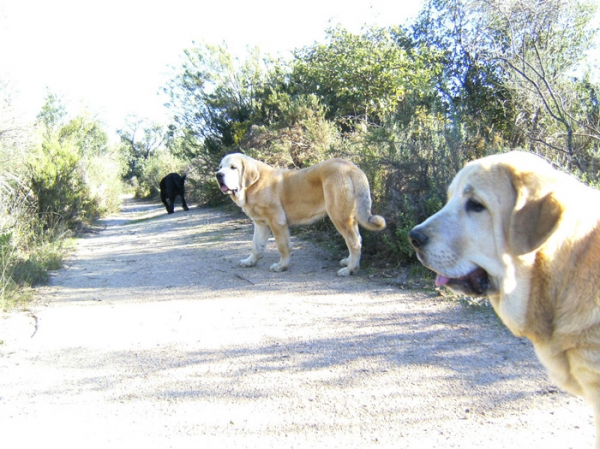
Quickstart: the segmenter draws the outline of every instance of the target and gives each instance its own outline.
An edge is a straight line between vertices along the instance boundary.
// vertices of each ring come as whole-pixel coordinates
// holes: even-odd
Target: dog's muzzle
[[[224,180],[224,174],[220,172],[218,172],[215,174],[217,182],[221,191],[226,194],[235,194],[238,192],[235,190],[233,190],[229,188],[226,184]]]
[[[484,269],[477,267],[469,273],[463,276],[451,278],[438,273],[436,279],[436,286],[446,286],[457,293],[469,295],[482,296],[492,290],[492,287],[488,273]],[[422,264],[434,271],[429,265],[424,249],[427,245],[429,241],[429,236],[421,229],[417,226],[410,231],[408,235],[409,241],[415,250],[418,258]]]

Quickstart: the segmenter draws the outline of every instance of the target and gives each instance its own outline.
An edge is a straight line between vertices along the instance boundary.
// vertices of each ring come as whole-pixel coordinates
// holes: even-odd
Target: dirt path
[[[267,269],[278,257],[273,243],[257,268],[237,268],[237,261],[250,253],[251,224],[220,211],[194,208],[168,216],[161,205],[128,202],[121,214],[105,220],[106,230],[79,240],[76,252],[40,293],[40,301],[28,311],[0,315],[0,440],[12,449],[42,447],[83,448],[390,448],[592,448],[594,439],[591,411],[583,401],[561,393],[548,381],[528,342],[512,337],[488,309],[475,310],[430,294],[400,290],[394,283],[370,279],[365,273],[349,278],[336,277],[337,262],[307,242],[296,241],[290,272],[272,273]]]

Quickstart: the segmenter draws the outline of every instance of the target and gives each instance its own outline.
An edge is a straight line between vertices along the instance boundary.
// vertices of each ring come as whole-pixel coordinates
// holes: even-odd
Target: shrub
[[[102,156],[94,156],[84,161],[85,174],[84,178],[93,208],[90,212],[95,217],[117,212],[120,208],[121,204],[121,197],[124,187],[122,180],[122,174],[125,167],[115,151]]]
[[[74,227],[83,220],[93,218],[94,206],[91,207],[91,199],[83,177],[82,162],[77,148],[69,142],[61,142],[57,139],[52,138],[40,144],[37,149],[29,157],[30,178],[32,191],[37,200],[37,211],[45,224],[45,228],[50,228],[58,221],[64,220],[69,227]]]
[[[156,151],[140,164],[140,174],[136,179],[135,189],[134,193],[136,197],[141,198],[158,195],[160,180],[168,174],[174,172],[183,174],[184,163],[179,159],[167,151]]]

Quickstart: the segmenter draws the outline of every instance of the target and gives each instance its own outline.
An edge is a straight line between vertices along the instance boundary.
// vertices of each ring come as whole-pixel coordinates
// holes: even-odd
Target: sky
[[[159,93],[173,72],[169,67],[180,66],[184,49],[193,46],[193,42],[226,43],[233,54],[244,55],[248,47],[260,47],[263,52],[286,57],[295,49],[323,41],[327,27],[339,24],[356,33],[365,25],[400,25],[417,16],[422,0],[167,0],[0,0],[0,80],[7,82],[14,93],[13,105],[28,119],[33,119],[40,110],[48,91],[61,96],[71,115],[87,110],[104,123],[109,133],[122,127],[127,117],[132,115],[162,123],[166,122],[169,113],[163,105],[167,99]]]
[[[183,49],[192,47],[194,42],[225,43],[234,55],[245,56],[247,48],[258,46],[265,53],[290,57],[292,50],[323,41],[327,27],[339,24],[353,32],[359,32],[364,25],[388,26],[405,24],[416,17],[424,0],[167,0],[0,0],[0,81],[7,82],[14,98],[13,104],[27,120],[33,120],[40,110],[48,92],[59,95],[66,104],[71,116],[87,110],[104,123],[109,134],[124,126],[126,118],[132,115],[166,125],[169,111],[163,106],[167,98],[159,92],[182,61]],[[600,47],[593,58],[600,59]]]

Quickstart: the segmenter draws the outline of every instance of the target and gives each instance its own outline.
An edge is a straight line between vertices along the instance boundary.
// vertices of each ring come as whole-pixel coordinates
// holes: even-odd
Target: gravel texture
[[[593,448],[594,432],[591,409],[582,400],[561,392],[548,380],[528,341],[511,336],[488,307],[470,307],[428,291],[403,290],[401,279],[372,276],[364,270],[349,279],[336,276],[338,261],[312,244],[294,238],[294,254],[289,272],[271,273],[267,268],[279,258],[273,241],[256,268],[237,268],[237,262],[249,254],[253,227],[249,220],[222,210],[196,208],[167,215],[161,204],[127,201],[121,213],[103,221],[104,229],[78,240],[77,248],[28,310],[0,314],[0,438],[12,448],[278,448]]]

